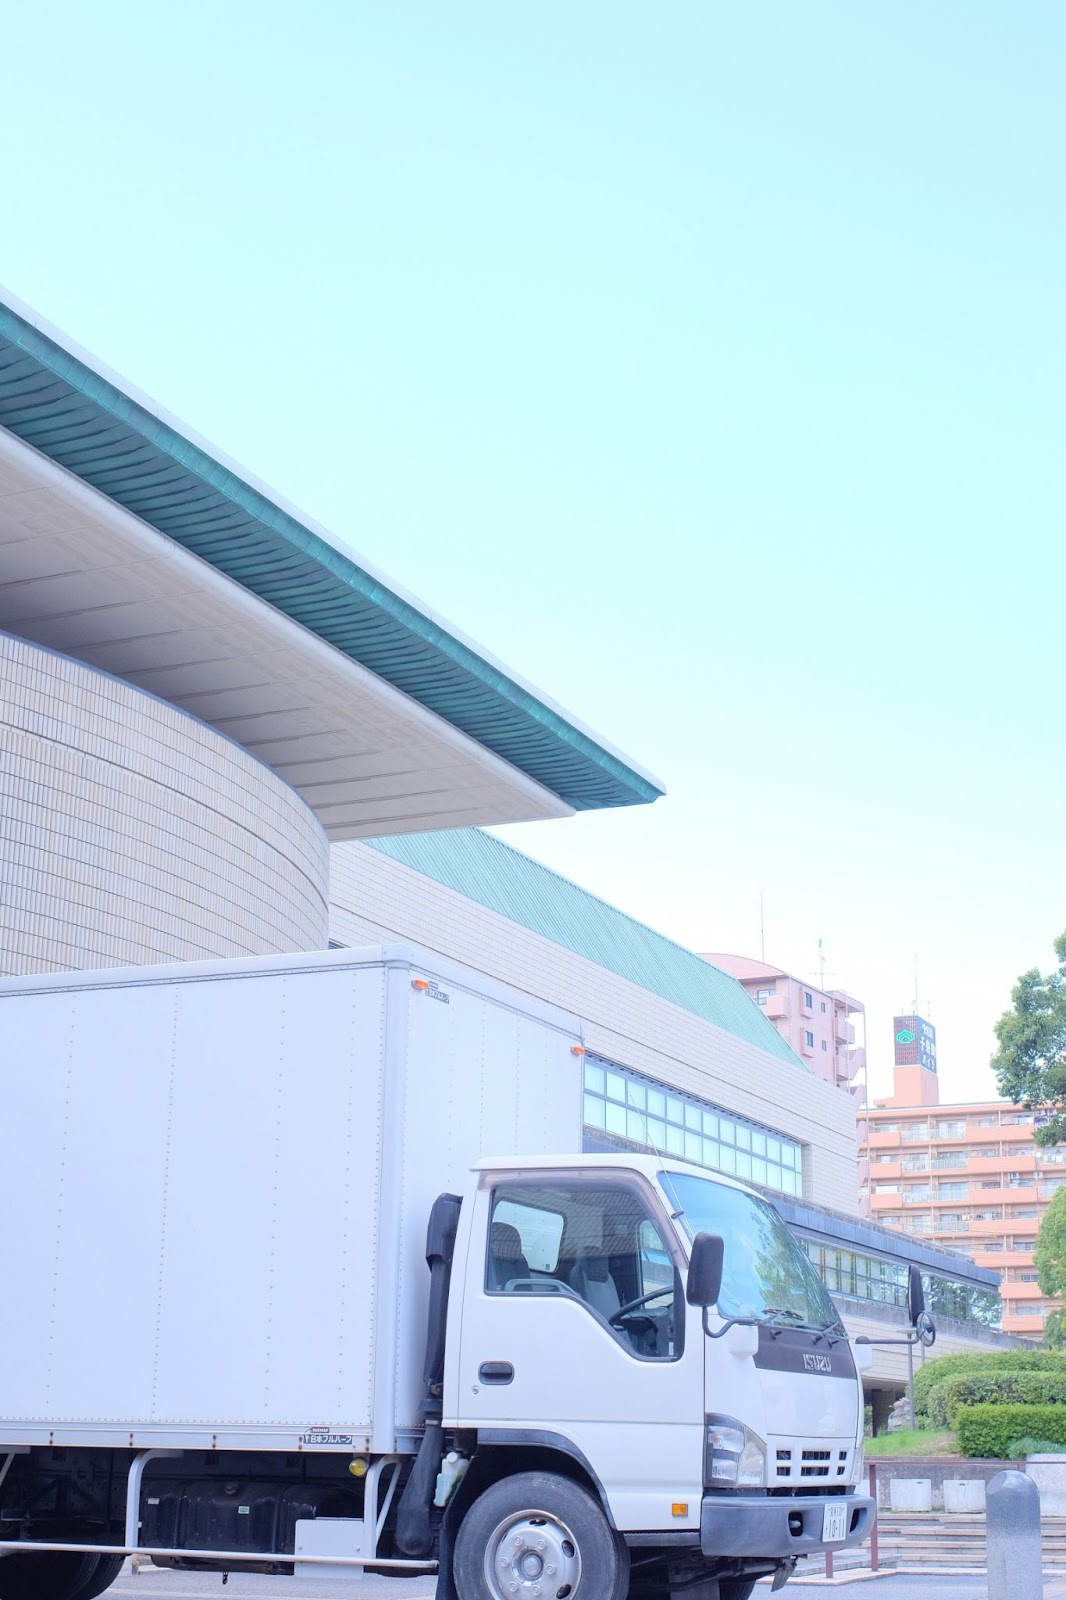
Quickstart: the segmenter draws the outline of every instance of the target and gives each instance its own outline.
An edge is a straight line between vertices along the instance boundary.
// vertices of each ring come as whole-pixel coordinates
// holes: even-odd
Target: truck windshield
[[[717,1309],[725,1317],[754,1318],[784,1325],[822,1330],[840,1327],[839,1313],[796,1239],[772,1206],[751,1194],[682,1172],[662,1173],[663,1187],[692,1237],[701,1230],[720,1235],[724,1241],[723,1278]]]

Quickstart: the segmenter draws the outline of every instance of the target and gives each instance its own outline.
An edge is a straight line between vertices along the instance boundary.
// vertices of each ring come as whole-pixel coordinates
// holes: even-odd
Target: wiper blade
[[[759,1320],[767,1320],[778,1317],[787,1318],[796,1323],[807,1326],[803,1315],[792,1308],[786,1308],[765,1307],[763,1317]]]

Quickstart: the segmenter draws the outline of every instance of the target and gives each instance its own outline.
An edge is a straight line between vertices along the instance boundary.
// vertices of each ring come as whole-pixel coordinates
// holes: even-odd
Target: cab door
[[[537,1442],[566,1441],[600,1479],[618,1528],[698,1527],[702,1489],[704,1414],[703,1337],[698,1313],[684,1303],[681,1249],[653,1188],[635,1175],[584,1170],[523,1175],[485,1174],[475,1200],[467,1258],[457,1370],[456,1424],[513,1438],[535,1435]]]

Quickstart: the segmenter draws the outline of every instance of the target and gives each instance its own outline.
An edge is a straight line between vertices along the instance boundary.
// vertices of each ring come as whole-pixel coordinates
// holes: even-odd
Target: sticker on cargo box
[[[334,1433],[324,1428],[312,1428],[299,1436],[299,1443],[310,1447],[353,1446],[353,1436],[348,1433]]]

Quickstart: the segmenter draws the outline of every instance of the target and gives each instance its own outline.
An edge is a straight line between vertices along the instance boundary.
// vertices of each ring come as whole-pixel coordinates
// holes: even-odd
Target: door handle
[[[511,1383],[514,1376],[514,1367],[510,1362],[502,1361],[486,1361],[480,1365],[478,1373],[480,1380],[486,1384],[495,1384],[499,1385]]]

